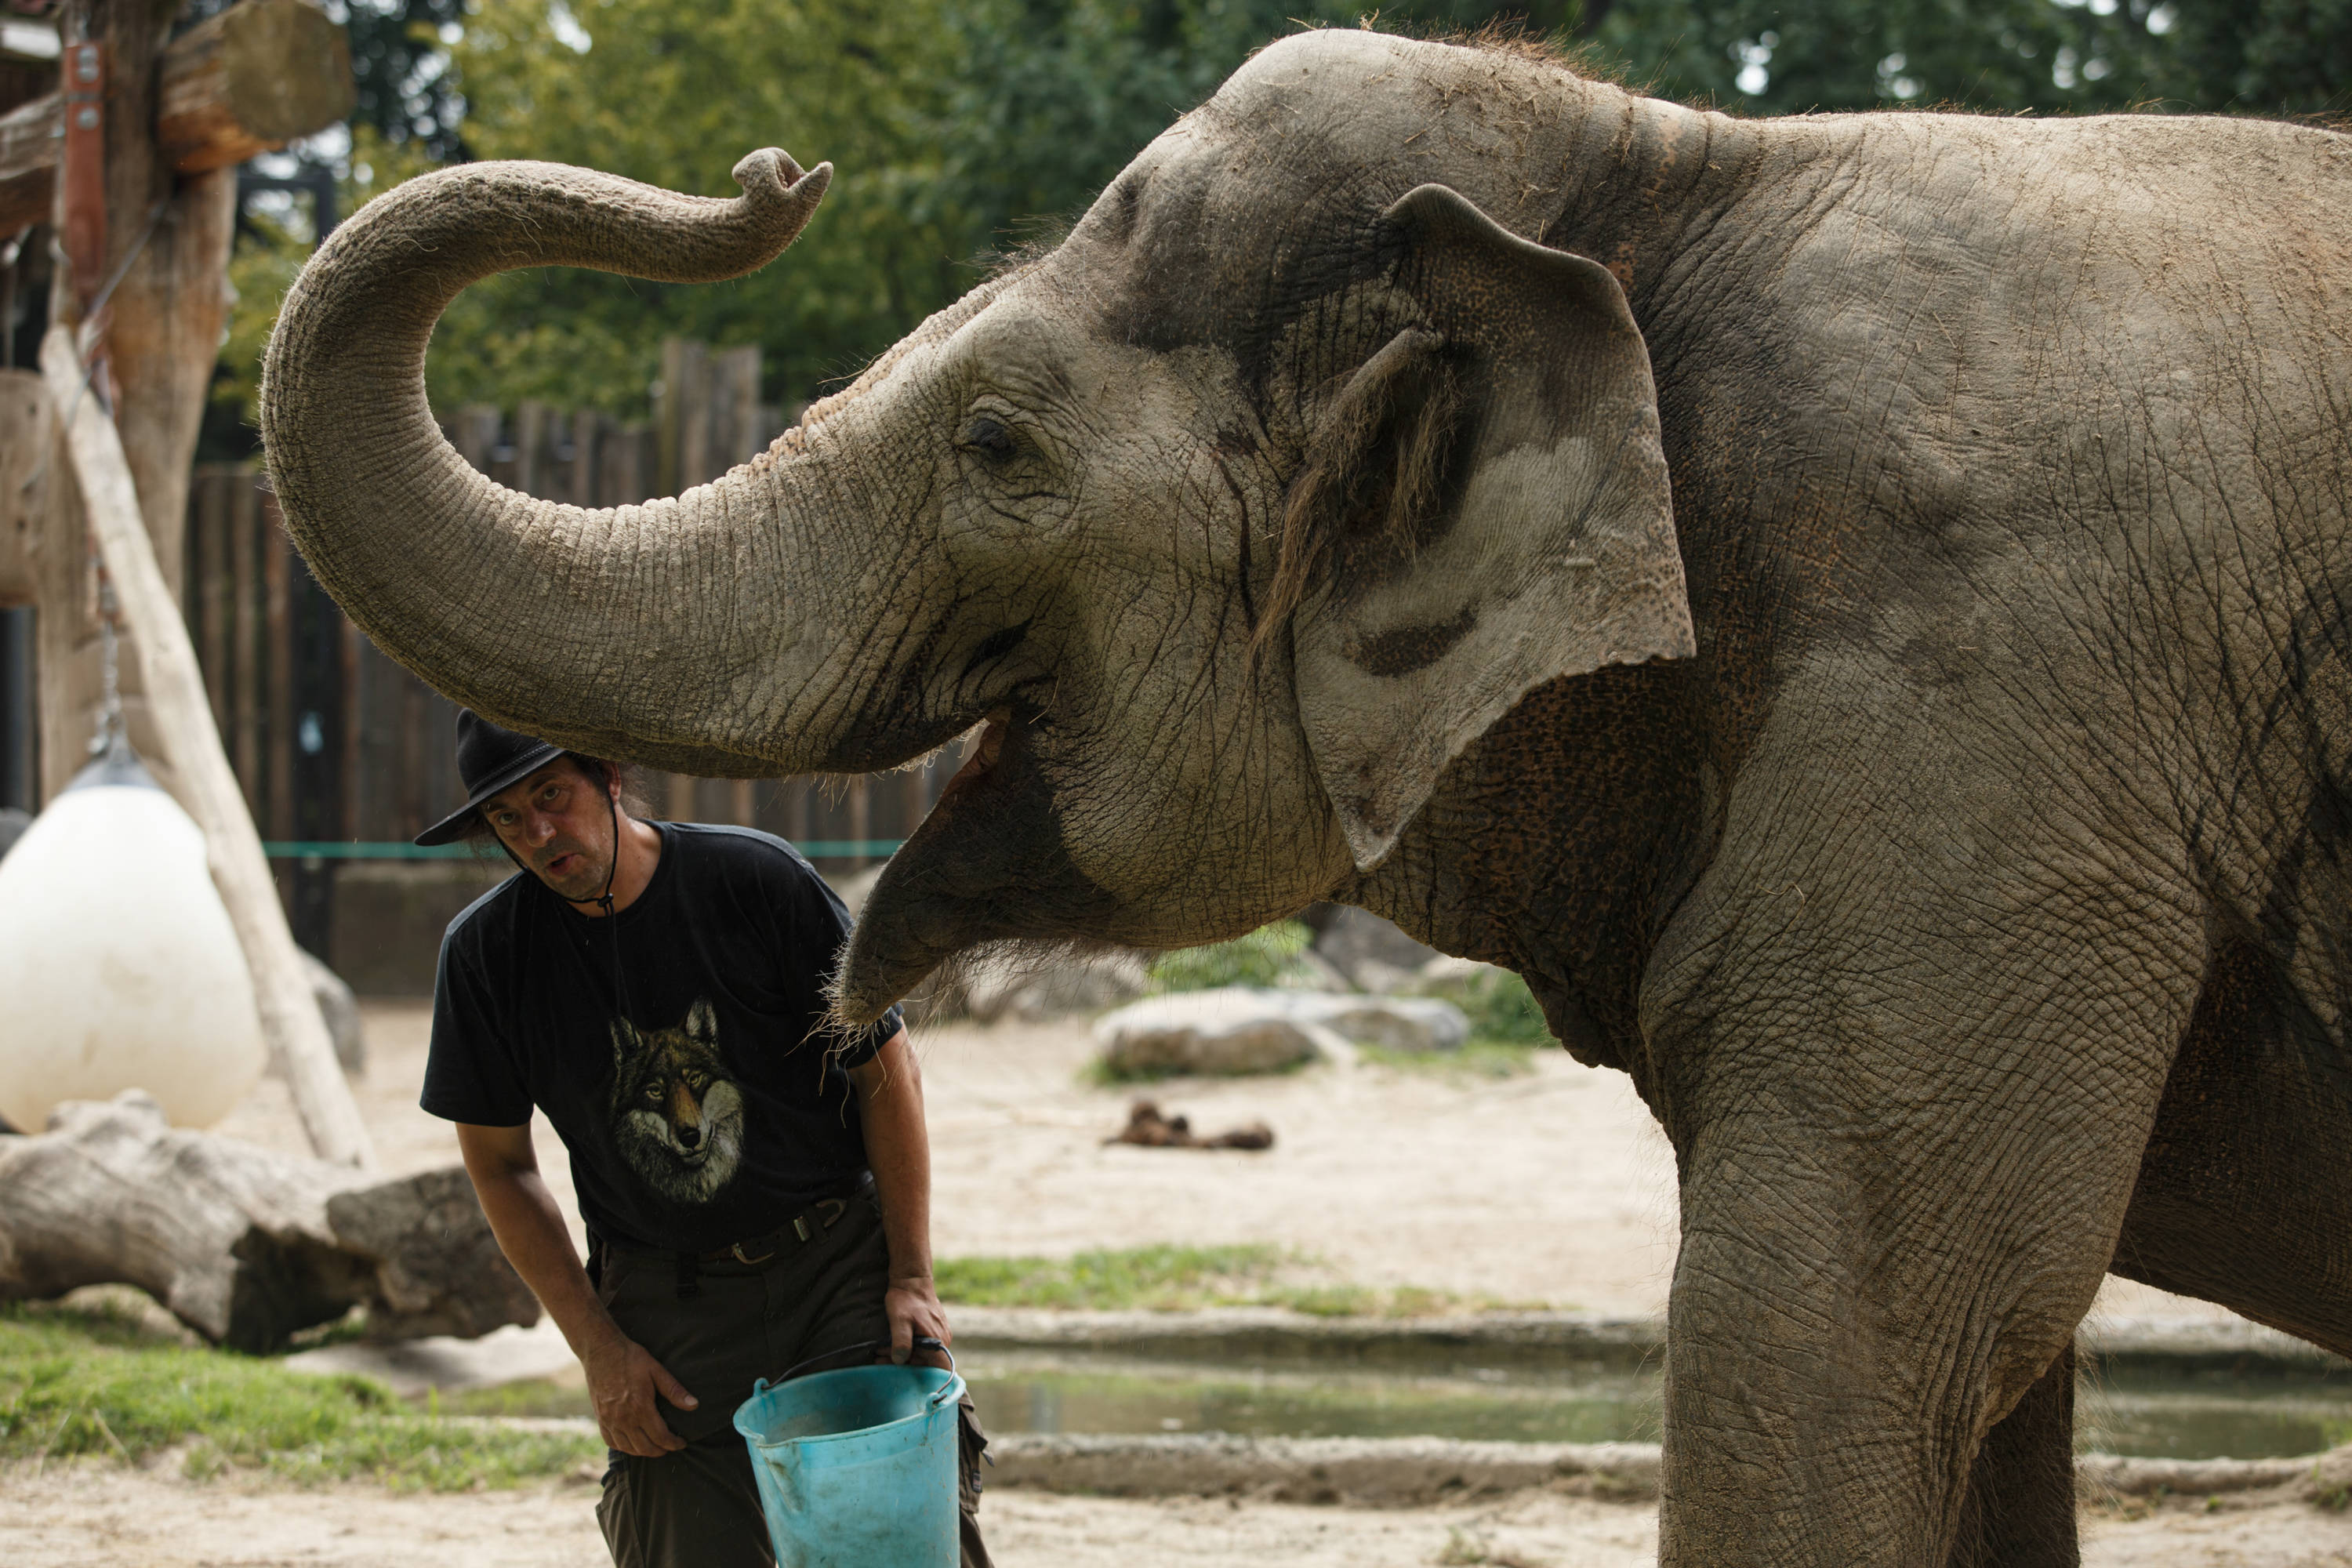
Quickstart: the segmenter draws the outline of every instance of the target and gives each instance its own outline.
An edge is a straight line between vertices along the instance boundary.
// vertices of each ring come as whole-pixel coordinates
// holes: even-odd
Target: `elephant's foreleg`
[[[2073,1438],[2075,1356],[2070,1342],[2012,1410],[1991,1428],[1979,1447],[1948,1568],[2074,1568],[2080,1561],[2075,1525]]]
[[[2072,1563],[2072,1514],[2064,1474],[2067,1380],[2056,1371],[2113,1252],[2189,994],[2139,988],[2137,957],[2080,942],[2024,955],[1989,947],[1922,956],[1923,984],[1880,963],[1793,975],[1768,1010],[1715,1006],[1681,1037],[1659,1034],[1704,1065],[1675,1087],[1669,1129],[1682,1156],[1684,1239],[1671,1297],[1661,1556],[1673,1568],[1815,1563],[1847,1568],[1927,1568],[1950,1563]],[[2135,934],[2193,939],[2146,912]]]

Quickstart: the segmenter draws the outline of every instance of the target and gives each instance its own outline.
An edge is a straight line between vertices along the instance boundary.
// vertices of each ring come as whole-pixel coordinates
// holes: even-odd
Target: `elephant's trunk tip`
[[[732,176],[744,193],[745,202],[756,208],[779,205],[803,222],[828,189],[834,165],[825,161],[806,172],[789,153],[779,148],[768,147],[748,153],[733,168]]]

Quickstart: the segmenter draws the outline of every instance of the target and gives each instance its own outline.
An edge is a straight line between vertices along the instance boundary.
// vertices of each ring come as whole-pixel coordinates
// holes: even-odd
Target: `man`
[[[920,1355],[916,1340],[950,1341],[931,1277],[928,1228],[929,1174],[919,1071],[898,1010],[851,1037],[828,1026],[824,976],[847,933],[844,906],[783,841],[747,829],[641,820],[626,809],[619,768],[495,726],[468,710],[457,721],[466,805],[416,837],[421,846],[488,836],[522,868],[450,924],[440,956],[423,1108],[456,1123],[465,1163],[503,1252],[547,1309],[583,1363],[610,1458],[597,1516],[619,1568],[729,1568],[772,1562],[748,1451],[730,1419],[754,1383],[833,1352],[839,1365]],[[584,1267],[534,1160],[532,1111],[543,1111],[567,1148],[591,1251]],[[987,1564],[972,1518],[981,1438],[966,1407],[961,1459],[964,1563]]]

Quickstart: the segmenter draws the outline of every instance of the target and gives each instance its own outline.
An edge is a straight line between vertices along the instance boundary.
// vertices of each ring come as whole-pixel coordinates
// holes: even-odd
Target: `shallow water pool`
[[[984,1425],[992,1431],[1093,1434],[1209,1432],[1270,1436],[1437,1436],[1458,1439],[1562,1442],[1656,1441],[1661,1381],[1656,1372],[1588,1365],[1534,1370],[1456,1363],[1420,1371],[1271,1368],[1149,1361],[1074,1352],[977,1352],[961,1359]],[[2159,1374],[2133,1371],[2086,1375],[2077,1386],[2077,1446],[2080,1450],[2178,1458],[2294,1457],[2352,1440],[2352,1375],[2340,1373]]]

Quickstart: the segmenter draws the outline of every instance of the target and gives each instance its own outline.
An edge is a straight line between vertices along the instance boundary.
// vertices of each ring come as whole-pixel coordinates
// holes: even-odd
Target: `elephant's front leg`
[[[1846,973],[1809,981],[1815,1016],[1727,1035],[1725,1010],[1708,1017],[1717,1068],[1687,1079],[1675,1133],[1683,1165],[1684,1238],[1670,1303],[1661,1560],[1678,1568],[1785,1564],[1922,1568],[1997,1562],[2008,1568],[2049,1568],[2075,1562],[2068,1466],[2067,1349],[2112,1255],[2186,997],[2133,1012],[2112,995],[2085,1008],[2085,990],[2020,1008],[2021,979],[1980,989],[2004,1011],[1907,1017]],[[2067,975],[2096,988],[2097,961],[2040,963],[2032,988]]]

